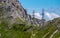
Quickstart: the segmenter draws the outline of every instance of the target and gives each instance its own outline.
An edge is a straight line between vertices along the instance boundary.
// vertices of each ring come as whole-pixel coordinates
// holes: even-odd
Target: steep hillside
[[[5,20],[3,21],[8,22],[8,27],[11,28],[12,24],[15,23],[21,24],[22,23],[21,20],[25,22],[25,19],[26,15],[24,14],[26,14],[25,10],[22,6],[18,1],[19,0],[0,0],[0,21]]]

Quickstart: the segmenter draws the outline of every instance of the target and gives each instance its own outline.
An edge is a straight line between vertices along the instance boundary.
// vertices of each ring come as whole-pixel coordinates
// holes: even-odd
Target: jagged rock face
[[[21,17],[22,19],[25,13],[24,9],[18,1],[19,0],[0,0],[0,2],[4,3],[2,5],[3,10],[6,10],[7,8],[7,14],[5,15],[12,16],[14,18],[19,17],[20,18]]]
[[[10,27],[12,23],[13,24],[16,20],[17,16],[19,19],[23,19],[24,21],[25,15],[25,11],[21,4],[17,1],[19,0],[0,0],[0,9],[3,9],[1,11],[3,12],[0,12],[1,16],[0,14],[0,18],[1,18],[5,19],[6,17],[6,19],[9,18],[9,21],[8,22]]]

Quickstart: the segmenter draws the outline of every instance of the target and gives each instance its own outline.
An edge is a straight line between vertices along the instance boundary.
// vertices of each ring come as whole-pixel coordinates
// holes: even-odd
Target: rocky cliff
[[[18,1],[19,0],[0,0],[0,20],[5,20],[5,23],[7,21],[9,25],[8,24],[9,28],[13,23],[17,22],[15,23],[22,23],[18,20],[25,20],[26,14],[25,10],[22,6]]]
[[[22,7],[22,5],[18,2],[18,0],[0,0],[0,8],[2,8],[3,9],[3,11],[6,11],[7,13],[5,14],[9,16],[12,16],[13,18],[16,18],[16,17],[23,18],[25,14],[24,8]],[[8,11],[8,12],[7,12]]]

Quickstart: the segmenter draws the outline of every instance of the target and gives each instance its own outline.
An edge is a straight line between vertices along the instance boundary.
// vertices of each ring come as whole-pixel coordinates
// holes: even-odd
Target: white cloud
[[[49,13],[51,12],[45,12],[45,15],[49,18],[47,19],[51,20],[55,18],[60,17],[59,15],[53,12]]]
[[[60,17],[59,15],[53,12],[49,12],[45,11],[45,19],[47,20],[51,20],[55,18]],[[42,15],[38,12],[36,12],[35,14],[34,12],[35,18],[42,19]],[[31,15],[32,15],[32,14],[31,13]]]
[[[35,13],[34,16],[35,14],[35,18],[41,19],[42,17],[40,13]]]
[[[45,14],[50,20],[52,18],[50,13],[49,12],[45,12]]]
[[[50,14],[54,17],[52,18],[60,17],[59,15],[55,13],[52,13]]]

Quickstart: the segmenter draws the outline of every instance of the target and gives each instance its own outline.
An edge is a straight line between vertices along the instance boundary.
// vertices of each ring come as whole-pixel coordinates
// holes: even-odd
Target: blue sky
[[[21,4],[24,8],[27,9],[28,12],[29,14],[32,14],[32,12],[34,10],[36,11],[36,15],[39,12],[41,14],[42,8],[44,8],[46,12],[48,13],[48,15],[47,14],[45,16],[48,16],[48,17],[45,17],[46,19],[54,19],[52,17],[54,14],[57,15],[58,18],[60,14],[60,0],[19,0],[20,3],[21,3]],[[51,15],[51,14],[53,14],[50,18],[49,18],[49,14]],[[53,13],[55,13],[53,14]],[[41,17],[41,15],[40,16]]]

